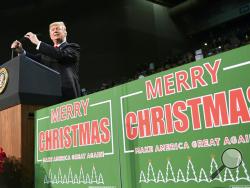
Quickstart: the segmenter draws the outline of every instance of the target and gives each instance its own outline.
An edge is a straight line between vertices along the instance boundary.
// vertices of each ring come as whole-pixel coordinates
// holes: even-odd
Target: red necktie
[[[59,48],[59,46],[58,45],[54,45],[54,48]]]

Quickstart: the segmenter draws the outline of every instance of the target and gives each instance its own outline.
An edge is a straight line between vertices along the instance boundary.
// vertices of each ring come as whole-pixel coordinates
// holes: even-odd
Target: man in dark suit
[[[37,35],[31,32],[26,33],[24,37],[30,40],[34,45],[35,43],[38,53],[34,55],[24,50],[21,42],[16,40],[12,43],[11,48],[15,49],[18,54],[24,54],[29,57],[57,71],[61,74],[62,88],[62,101],[73,99],[81,96],[80,93],[81,93],[80,89],[78,72],[79,72],[80,48],[79,44],[73,43],[68,43],[66,39],[67,35],[66,27],[63,22],[54,22],[50,24],[49,29],[50,37],[54,44],[53,46],[41,41],[37,37]]]

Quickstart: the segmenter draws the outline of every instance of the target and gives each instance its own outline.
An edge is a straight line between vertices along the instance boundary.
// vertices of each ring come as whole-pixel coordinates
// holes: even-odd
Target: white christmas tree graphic
[[[217,177],[212,180],[210,178],[211,175],[219,168],[214,156],[211,156],[210,170],[207,173],[202,167],[199,172],[199,177],[197,177],[196,169],[195,169],[194,165],[191,160],[191,157],[188,158],[186,169],[186,178],[184,175],[182,169],[179,168],[177,172],[177,176],[175,176],[173,169],[173,167],[169,159],[167,162],[166,173],[164,174],[161,169],[156,169],[156,171],[155,172],[153,164],[150,160],[148,163],[147,174],[146,176],[145,173],[142,169],[140,172],[139,179],[138,183],[144,183],[148,184],[149,182],[160,183],[168,183],[175,182],[173,183],[182,182],[188,182],[192,181],[197,183],[201,182],[205,182],[209,183],[213,181],[226,182],[234,182],[245,181],[250,182],[250,177],[248,173],[247,168],[243,160],[241,164],[237,169],[233,169],[225,168],[224,173],[225,174],[222,173],[218,174]],[[156,177],[155,173],[156,175],[157,173],[157,179]]]
[[[177,182],[185,182],[185,179],[183,173],[181,169],[178,169],[177,176]]]
[[[250,178],[246,168],[245,165],[244,161],[242,161],[241,165],[237,167],[236,172],[236,182],[240,181],[241,180],[246,180],[246,181],[250,182]],[[245,175],[241,177],[239,177],[240,173],[243,174]],[[238,164],[239,164],[241,159],[238,159]],[[244,172],[241,172],[242,171]]]
[[[104,184],[104,180],[102,174],[100,173],[98,174],[94,165],[91,171],[91,178],[89,174],[89,173],[84,174],[83,168],[81,165],[79,173],[73,173],[71,166],[70,168],[69,168],[67,173],[66,174],[62,173],[62,171],[60,167],[59,167],[57,172],[55,173],[54,174],[50,168],[49,171],[48,175],[44,175],[44,181],[43,179],[44,184]]]
[[[152,162],[149,162],[147,176],[147,182],[156,182],[156,179],[153,167],[151,163]]]
[[[139,183],[143,183],[141,182],[146,183],[147,183],[147,181],[145,175],[143,171],[142,172],[141,170],[140,175]]]
[[[91,183],[97,183],[98,182],[97,178],[97,174],[94,166],[93,165],[91,179]]]
[[[212,158],[210,166],[210,175],[211,175],[219,168],[217,163],[216,162],[214,158],[214,156],[212,156]],[[216,178],[213,179],[213,181],[217,180],[221,182],[222,182],[222,178],[220,174],[218,174]]]
[[[88,172],[86,175],[86,183],[89,184],[91,183],[90,178]]]
[[[52,183],[53,177],[53,175],[50,168],[48,176],[48,184]]]
[[[187,182],[192,181],[193,181],[197,182],[197,178],[193,163],[191,161],[191,157],[188,157],[188,162],[187,166],[186,179]]]
[[[79,180],[79,184],[83,183],[84,185],[85,183],[85,179],[83,170],[82,165],[80,169]]]
[[[70,166],[68,174],[68,183],[73,183],[73,174]]]
[[[210,181],[207,176],[204,169],[202,167],[199,174],[199,181],[197,182],[209,182]]]
[[[63,181],[62,172],[61,174],[61,169],[59,167],[58,172],[58,184],[62,183]]]
[[[79,181],[77,175],[75,173],[74,180],[74,184],[79,184]]]
[[[163,174],[161,170],[159,170],[158,172],[157,179],[156,183],[157,181],[157,183],[162,182],[164,183],[165,182]]]
[[[234,178],[230,169],[226,168],[225,169],[224,177],[223,181],[225,182],[230,181],[235,182]]]
[[[170,182],[171,181],[176,182],[175,177],[172,166],[170,161],[169,159],[167,163],[166,174],[166,182]]]
[[[63,178],[63,184],[68,184],[68,180],[66,174],[65,174]]]
[[[56,174],[55,173],[53,180],[53,184],[57,184],[58,183]]]
[[[46,174],[44,177],[44,184],[49,184],[48,178]]]
[[[104,184],[104,180],[102,174],[100,172],[98,180],[98,184]]]

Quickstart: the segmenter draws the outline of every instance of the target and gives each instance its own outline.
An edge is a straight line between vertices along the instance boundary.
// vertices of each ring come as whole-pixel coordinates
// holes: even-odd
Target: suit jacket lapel
[[[66,45],[67,47],[67,44],[69,43],[65,42],[59,46],[60,49],[64,48]]]

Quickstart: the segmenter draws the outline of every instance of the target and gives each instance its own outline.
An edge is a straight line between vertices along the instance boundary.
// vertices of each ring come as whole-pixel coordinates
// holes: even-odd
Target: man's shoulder
[[[66,42],[65,44],[64,42],[60,48],[63,49],[67,50],[65,49],[70,49],[78,51],[80,51],[80,45],[76,43],[71,43]]]
[[[70,43],[66,42],[65,45],[66,46],[75,47],[76,48],[80,48],[80,45],[77,43]]]

